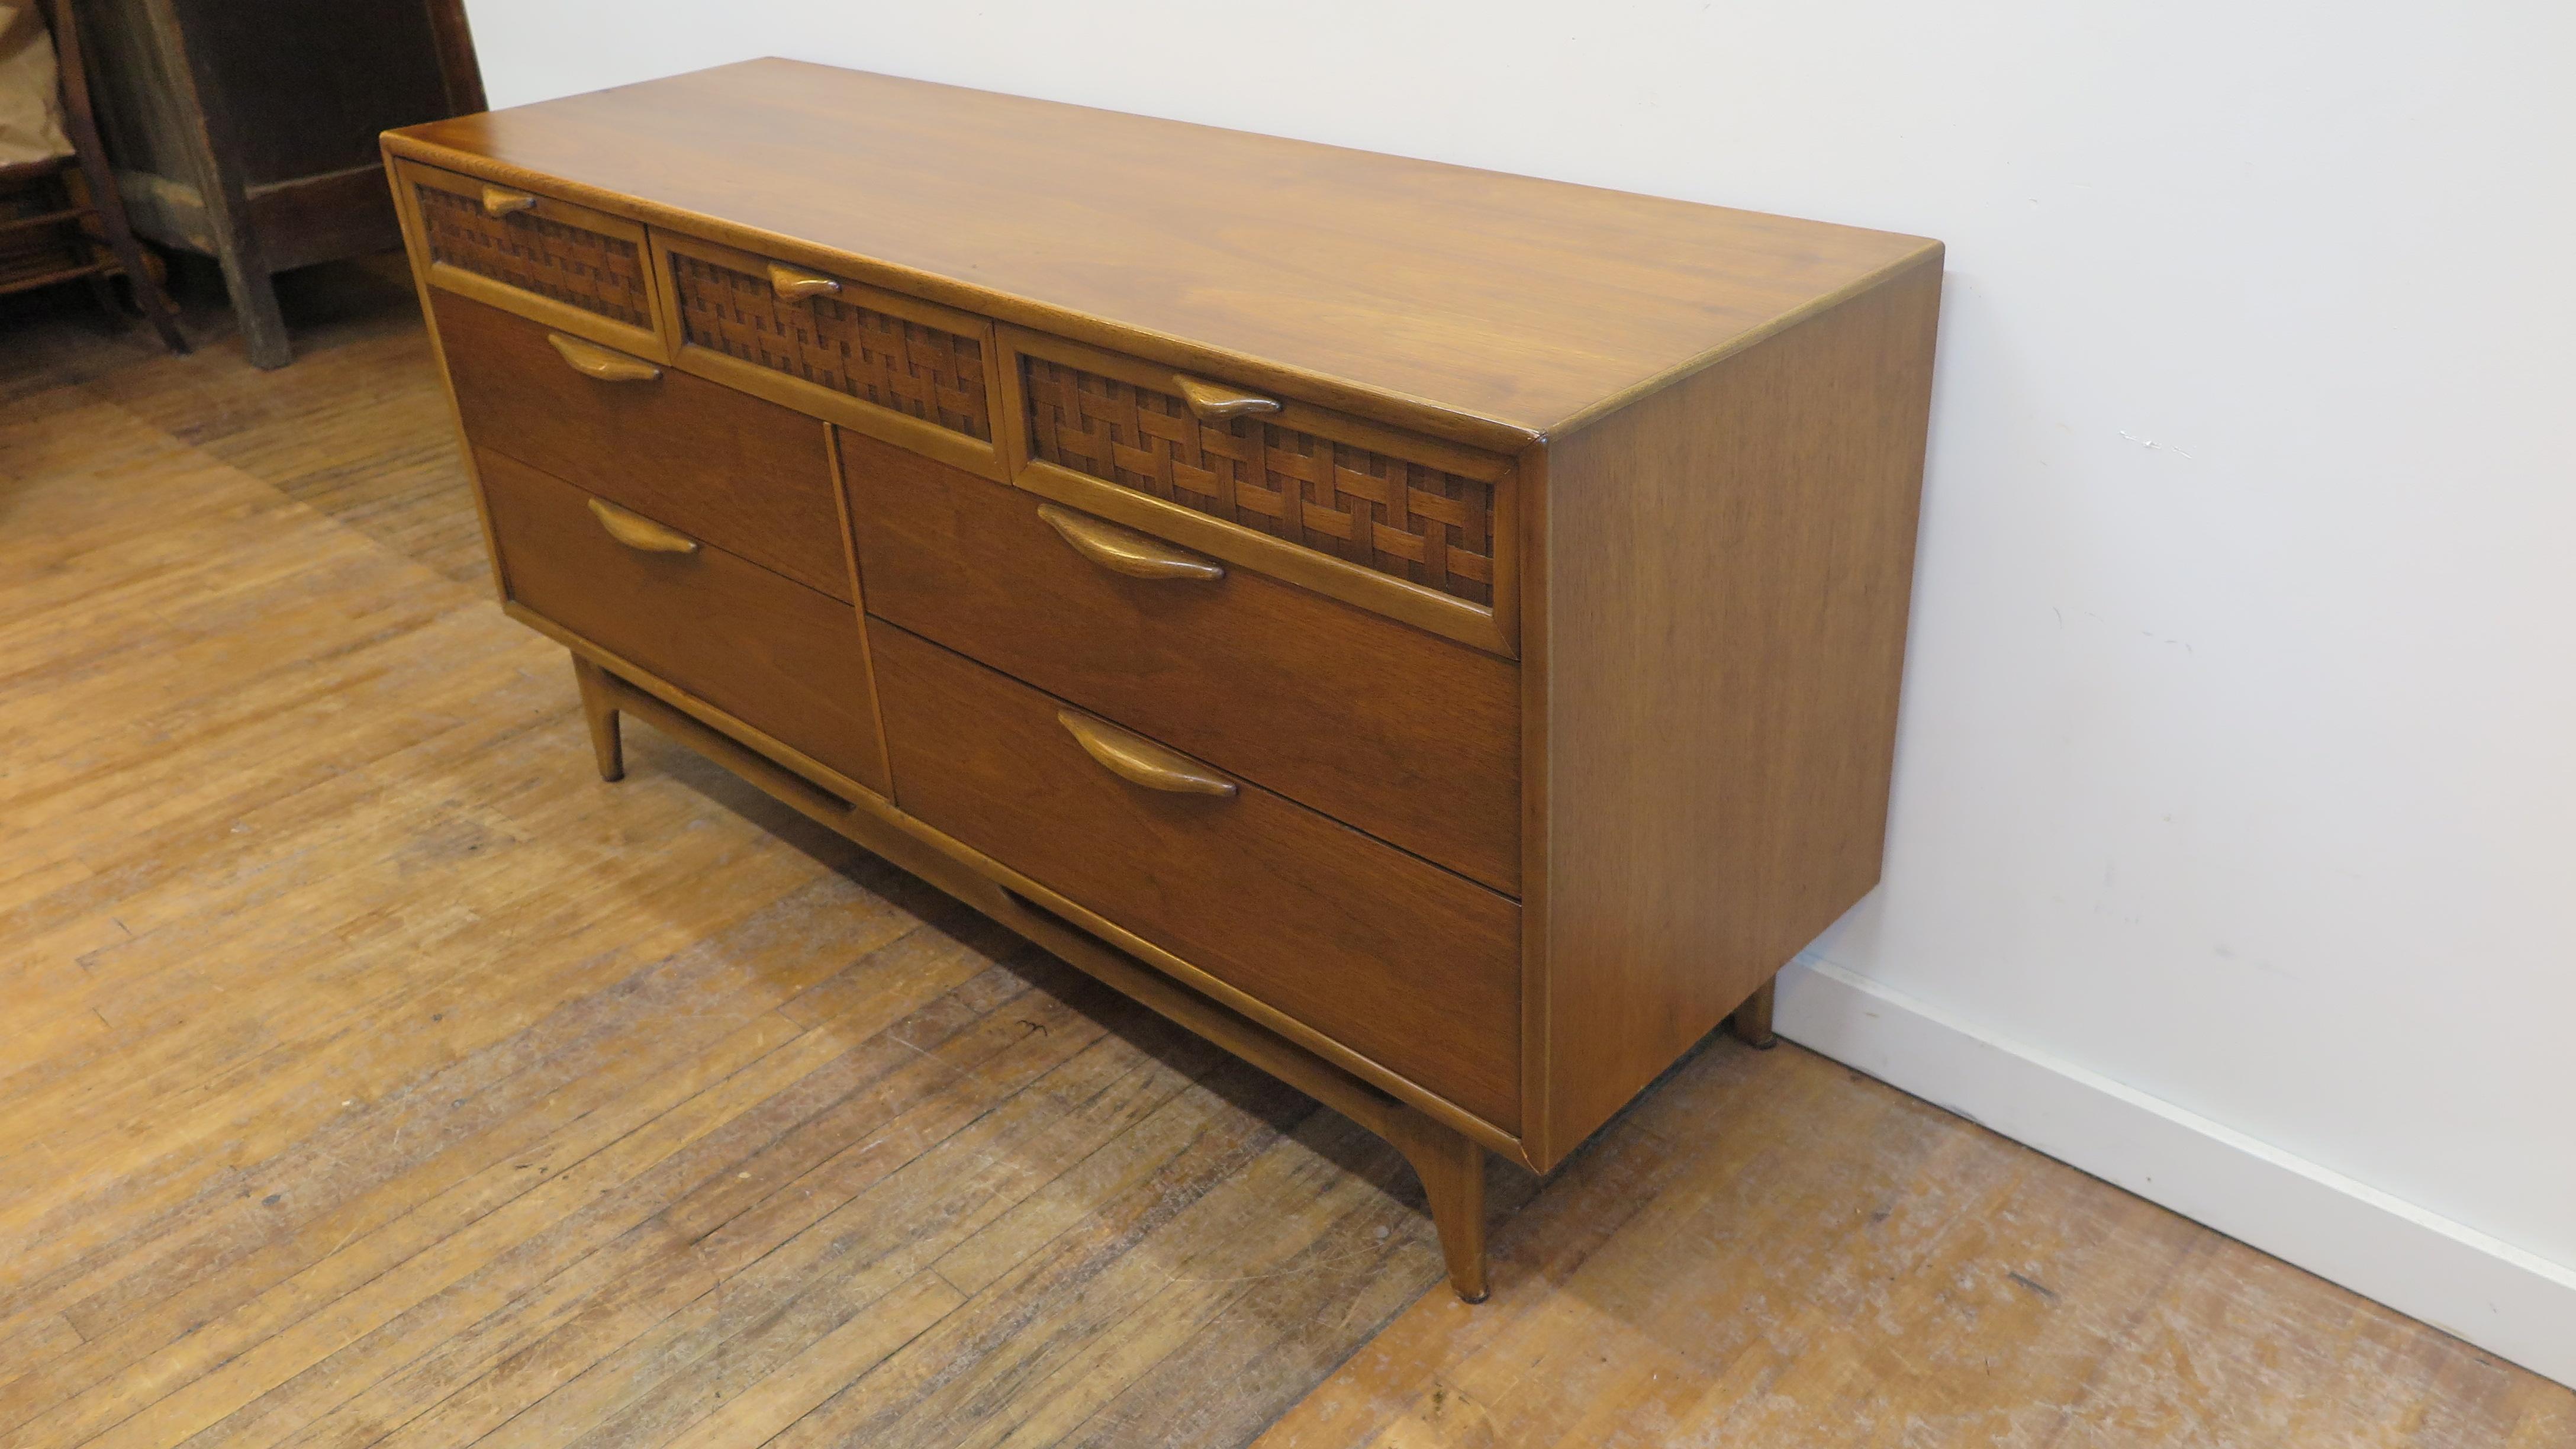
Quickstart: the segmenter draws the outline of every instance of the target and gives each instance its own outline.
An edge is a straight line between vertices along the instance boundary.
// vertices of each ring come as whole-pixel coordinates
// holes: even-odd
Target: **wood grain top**
[[[1935,242],[770,58],[388,133],[388,149],[424,161],[570,182],[571,197],[726,236],[778,238],[912,285],[909,289],[1043,328],[1089,317],[1127,334],[1251,360],[1281,374],[1421,403],[1462,419],[1535,436],[1587,418],[1893,272],[1940,256]]]

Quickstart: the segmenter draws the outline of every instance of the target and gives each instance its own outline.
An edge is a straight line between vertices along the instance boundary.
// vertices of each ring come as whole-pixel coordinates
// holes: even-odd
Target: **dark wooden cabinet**
[[[1942,268],[1936,243],[767,60],[389,134],[388,164],[473,459],[507,610],[571,649],[604,776],[619,774],[618,715],[644,716],[795,806],[1388,1137],[1420,1169],[1459,1292],[1482,1294],[1482,1152],[1549,1169],[1722,1020],[1765,1038],[1771,977],[1879,876]]]
[[[482,109],[486,102],[460,0],[77,0],[90,49],[99,124],[135,229],[150,240],[219,260],[251,360],[264,368],[285,365],[292,353],[270,279],[275,272],[398,246],[401,237],[377,160],[377,138],[384,130]]]

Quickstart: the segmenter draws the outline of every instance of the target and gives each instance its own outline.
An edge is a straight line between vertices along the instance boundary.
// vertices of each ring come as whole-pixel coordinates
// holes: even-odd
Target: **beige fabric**
[[[70,154],[71,146],[62,128],[55,54],[48,34],[32,0],[0,0],[0,165],[11,165]]]

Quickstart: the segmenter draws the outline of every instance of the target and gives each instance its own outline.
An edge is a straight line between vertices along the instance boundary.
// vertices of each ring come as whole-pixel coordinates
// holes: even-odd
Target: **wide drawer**
[[[678,365],[738,388],[991,477],[1003,476],[996,447],[992,324],[988,320],[820,271],[657,229],[650,234],[658,282],[671,299]]]
[[[1513,460],[1156,364],[1010,326],[1001,332],[1014,404],[1014,482],[1037,492],[1499,654],[1517,653],[1517,487]]]
[[[460,296],[436,295],[434,309],[463,424],[474,447],[507,455],[845,601],[852,592],[824,425],[796,412],[639,358],[624,356]]]
[[[657,537],[654,521],[595,509],[593,494],[488,450],[477,450],[477,463],[498,546],[505,591],[514,602],[652,672],[833,770],[885,794],[886,772],[862,633],[853,607],[717,548],[689,540],[675,529]],[[641,541],[623,543],[613,527]]]
[[[1195,766],[1197,789],[1230,788],[1229,796],[1133,783],[1092,751],[1140,747],[1149,762],[1157,747],[1110,729],[1052,697],[880,620],[867,625],[881,686],[898,805],[915,816],[1265,1004],[1505,1130],[1518,1130],[1520,909],[1511,901],[1256,786]]]
[[[423,272],[432,286],[498,305],[582,337],[657,357],[665,350],[656,322],[645,230],[637,223],[542,195],[498,185],[405,160],[395,165],[397,199],[421,248]]]
[[[1511,663],[1236,567],[1211,580],[1183,553],[1022,491],[982,480],[872,440],[844,434],[840,445],[869,609],[895,623],[1506,893],[1518,894],[1518,670]],[[1181,561],[1180,571],[1142,578],[1121,570],[1154,567],[1156,559]]]

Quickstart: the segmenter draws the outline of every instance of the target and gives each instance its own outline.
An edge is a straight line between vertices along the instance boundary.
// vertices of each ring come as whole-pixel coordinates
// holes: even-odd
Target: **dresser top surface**
[[[434,162],[446,156],[507,167],[1026,304],[1029,314],[1072,313],[1535,434],[1560,429],[1888,274],[1938,255],[1938,244],[1918,238],[1688,203],[772,58],[406,129],[396,149]]]

